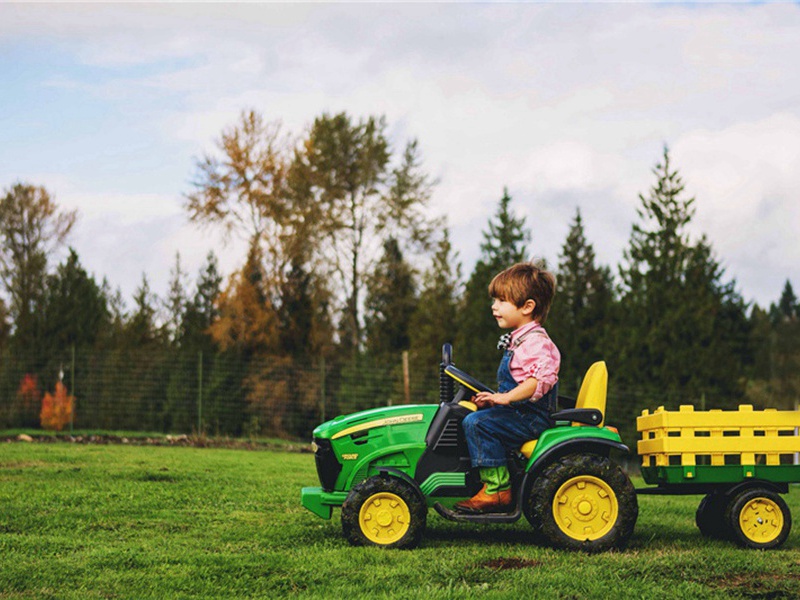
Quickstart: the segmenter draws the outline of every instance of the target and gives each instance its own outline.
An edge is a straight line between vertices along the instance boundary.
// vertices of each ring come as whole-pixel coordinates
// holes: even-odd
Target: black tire
[[[770,549],[779,547],[784,543],[791,529],[791,514],[784,500],[775,492],[763,489],[751,489],[740,493],[732,499],[726,510],[726,520],[730,529],[732,539],[738,544],[743,547],[755,549]]]
[[[638,514],[638,504],[635,490],[630,480],[621,467],[605,457],[588,454],[568,455],[547,467],[535,481],[525,503],[525,514],[534,529],[535,537],[545,540],[555,548],[593,552],[624,548],[633,532]]]
[[[700,503],[696,512],[695,522],[702,535],[713,539],[726,540],[731,538],[732,533],[725,515],[727,506],[730,502],[729,498],[723,494],[717,493],[710,493],[703,498]]]
[[[342,506],[341,520],[344,537],[354,546],[376,546],[385,548],[410,549],[418,545],[425,530],[427,517],[427,506],[411,485],[396,477],[379,475],[367,479],[354,486]]]

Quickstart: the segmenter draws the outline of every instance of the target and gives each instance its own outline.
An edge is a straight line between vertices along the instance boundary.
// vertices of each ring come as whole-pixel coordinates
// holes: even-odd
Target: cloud
[[[419,138],[425,166],[440,182],[434,196],[436,209],[448,215],[468,273],[477,254],[480,236],[506,185],[534,231],[534,251],[555,260],[576,207],[581,207],[588,236],[602,261],[613,265],[620,260],[639,198],[655,180],[650,171],[666,142],[698,203],[696,230],[706,232],[746,295],[765,303],[776,298],[787,275],[798,284],[796,175],[800,86],[795,63],[800,51],[800,8],[794,4],[746,6],[473,4],[465,5],[303,5],[225,4],[26,5],[0,5],[0,49],[36,39],[36,55],[58,58],[71,66],[47,80],[135,118],[119,136],[119,148],[143,147],[165,166],[162,173],[142,172],[151,188],[134,190],[103,175],[103,160],[114,160],[115,147],[97,158],[96,180],[79,179],[65,170],[49,174],[58,198],[84,212],[88,235],[105,240],[100,227],[108,227],[116,239],[137,241],[125,270],[168,270],[175,245],[204,258],[203,242],[184,221],[179,195],[190,175],[190,158],[209,150],[223,128],[234,122],[242,109],[255,107],[297,135],[321,111],[387,115],[396,147],[413,137]],[[94,247],[88,241],[86,251],[112,253],[112,244]]]

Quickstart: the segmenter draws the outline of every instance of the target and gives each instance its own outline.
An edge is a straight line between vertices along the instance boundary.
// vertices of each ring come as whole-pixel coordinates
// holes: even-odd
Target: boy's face
[[[535,307],[535,302],[531,299],[526,300],[522,307],[517,307],[514,303],[494,297],[492,305],[492,313],[500,327],[504,329],[516,329],[524,325],[533,321],[532,314]]]

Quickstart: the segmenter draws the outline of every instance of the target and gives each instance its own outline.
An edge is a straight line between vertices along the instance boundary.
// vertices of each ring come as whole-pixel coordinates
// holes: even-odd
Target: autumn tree
[[[77,211],[62,211],[45,188],[28,184],[18,183],[9,188],[0,201],[0,278],[9,299],[9,311],[14,330],[14,338],[19,347],[29,349],[35,346],[38,329],[37,320],[44,292],[48,261],[52,254],[63,245],[77,218]]]

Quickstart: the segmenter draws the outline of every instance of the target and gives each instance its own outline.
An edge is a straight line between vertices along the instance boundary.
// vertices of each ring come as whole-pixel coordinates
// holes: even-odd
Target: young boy
[[[498,393],[481,392],[473,399],[480,409],[462,420],[473,467],[479,468],[483,487],[473,498],[457,503],[454,507],[462,512],[477,513],[504,511],[512,502],[509,471],[507,467],[507,452],[537,437],[552,424],[550,414],[556,409],[558,373],[560,364],[560,353],[543,328],[555,291],[555,280],[552,274],[531,263],[519,263],[496,275],[489,286],[489,294],[493,298],[492,313],[501,328],[513,330],[510,334],[505,334],[497,346],[505,351],[498,370]]]

